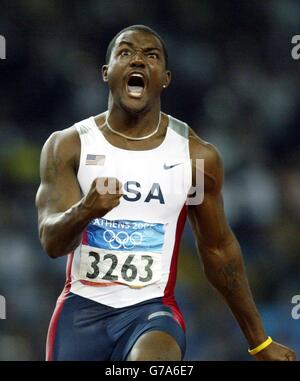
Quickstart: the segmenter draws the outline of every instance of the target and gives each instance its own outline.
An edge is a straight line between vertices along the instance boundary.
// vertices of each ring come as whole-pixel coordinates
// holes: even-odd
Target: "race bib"
[[[143,221],[134,221],[124,220],[110,221],[102,218],[91,221],[87,229],[86,240],[81,248],[80,275],[79,279],[104,285],[111,282],[125,284],[131,287],[139,288],[155,282],[161,278],[162,268],[162,254],[165,232],[165,226],[162,224],[147,223]]]

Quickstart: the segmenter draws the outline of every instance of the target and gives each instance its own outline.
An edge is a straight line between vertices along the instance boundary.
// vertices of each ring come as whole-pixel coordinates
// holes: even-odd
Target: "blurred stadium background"
[[[154,0],[150,2],[141,0],[63,0],[0,0],[0,34],[6,37],[7,59],[0,62],[0,292],[7,299],[7,320],[0,320],[0,360],[43,360],[48,324],[57,298],[63,287],[65,278],[65,258],[50,260],[42,250],[38,238],[34,200],[39,181],[39,156],[43,143],[53,131],[67,127],[82,119],[99,113],[106,108],[107,90],[101,79],[100,70],[109,41],[120,29],[132,24],[145,24],[155,29],[165,39],[169,52],[173,81],[163,98],[163,110],[187,122],[205,139],[215,144],[222,153],[226,170],[224,197],[228,219],[241,244],[253,292],[268,333],[275,339],[294,348],[300,357],[300,321],[291,318],[291,297],[300,293],[300,175],[299,171],[300,81],[300,62],[291,58],[291,37],[300,33],[300,0],[225,0],[221,2],[209,0]],[[186,360],[251,360],[247,354],[247,344],[236,323],[220,297],[207,283],[197,256],[192,235],[187,224],[182,245],[176,294],[187,323],[187,347]]]

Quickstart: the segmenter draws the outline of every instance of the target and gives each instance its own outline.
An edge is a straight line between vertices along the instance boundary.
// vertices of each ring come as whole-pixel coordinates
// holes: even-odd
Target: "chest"
[[[87,193],[93,180],[98,177],[105,177],[116,178],[122,183],[123,195],[119,206],[112,211],[111,217],[128,216],[135,216],[143,217],[143,213],[149,219],[157,220],[158,215],[161,220],[168,220],[181,209],[186,199],[191,183],[191,174],[190,161],[186,154],[179,150],[176,154],[164,153],[156,154],[147,152],[146,155],[139,152],[130,153],[121,151],[113,152],[104,152],[102,159],[94,162],[91,162],[85,158],[82,160],[78,178],[83,194]]]
[[[180,187],[188,177],[190,164],[184,155],[176,155],[173,158],[166,154],[154,155],[143,155],[134,153],[134,155],[118,153],[103,155],[101,162],[91,162],[87,159],[84,161],[80,180],[84,193],[88,191],[90,183],[97,177],[111,177],[116,178],[123,183],[124,198],[129,202],[135,202],[144,199],[145,203],[156,199],[159,203],[163,203],[164,196],[177,190],[185,193],[185,189],[180,189]]]

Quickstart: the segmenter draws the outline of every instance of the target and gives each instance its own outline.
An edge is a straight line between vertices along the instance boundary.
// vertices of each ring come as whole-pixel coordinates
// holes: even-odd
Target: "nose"
[[[140,52],[135,52],[134,56],[133,56],[131,61],[130,64],[131,67],[145,67],[144,58],[143,60],[142,53]]]

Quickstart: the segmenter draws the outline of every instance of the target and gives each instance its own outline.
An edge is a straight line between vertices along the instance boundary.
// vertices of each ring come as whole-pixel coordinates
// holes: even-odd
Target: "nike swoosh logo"
[[[165,162],[163,168],[167,170],[168,169],[170,169],[179,165],[184,164],[182,163],[178,163],[171,165],[167,165]]]

